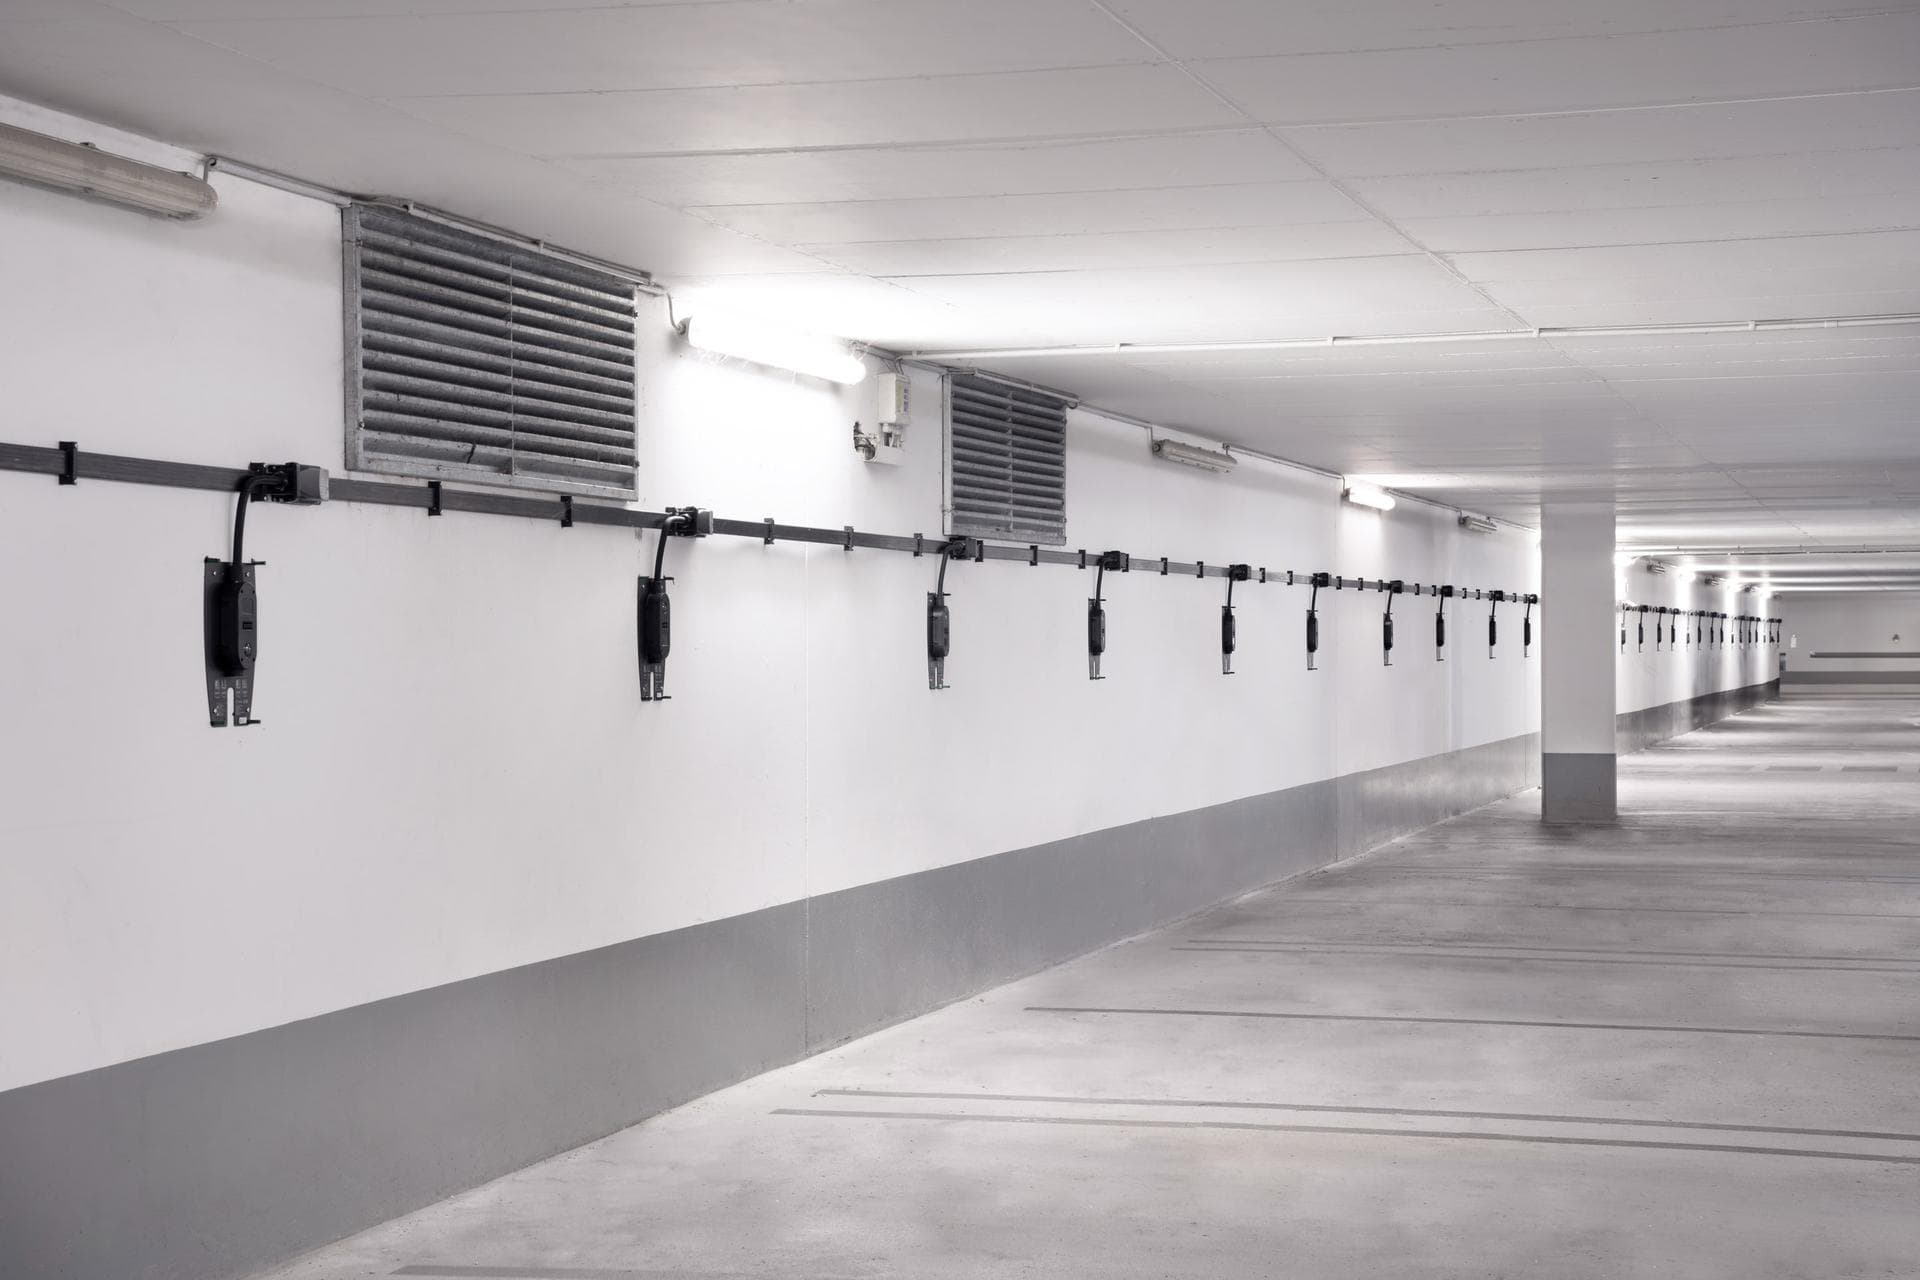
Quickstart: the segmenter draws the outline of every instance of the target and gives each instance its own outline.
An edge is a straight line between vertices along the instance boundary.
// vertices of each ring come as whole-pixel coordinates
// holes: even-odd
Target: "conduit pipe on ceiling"
[[[1892,313],[1881,315],[1765,319],[1666,325],[1537,327],[1508,330],[1368,335],[1330,335],[1316,338],[1095,344],[914,351],[907,354],[912,358],[939,361],[1114,355],[1223,353],[1323,349],[1329,348],[1601,338],[1737,334],[1806,330],[1829,330],[1920,325],[1920,313]]]

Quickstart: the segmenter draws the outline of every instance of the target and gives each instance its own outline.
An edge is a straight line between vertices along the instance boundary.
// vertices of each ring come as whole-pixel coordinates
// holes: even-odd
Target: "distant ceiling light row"
[[[217,196],[212,186],[197,177],[103,152],[90,145],[74,143],[0,123],[0,176],[68,193],[83,195],[166,218],[187,219],[199,217],[216,207]]]
[[[702,313],[687,320],[683,330],[690,345],[702,350],[832,381],[844,385],[860,383],[867,375],[866,363],[843,342],[832,338],[763,324],[731,315]]]
[[[1080,356],[1194,354],[1326,349],[1335,347],[1390,346],[1623,337],[1651,337],[1914,326],[1920,326],[1920,312],[1869,315],[1777,318],[1633,326],[1548,326],[1505,330],[1365,335],[1330,335],[1312,338],[1091,344],[952,350],[917,350],[907,353],[913,358],[939,362]]]

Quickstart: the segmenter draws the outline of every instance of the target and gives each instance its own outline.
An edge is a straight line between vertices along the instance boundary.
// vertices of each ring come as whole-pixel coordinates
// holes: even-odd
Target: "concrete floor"
[[[396,1275],[541,1280],[647,1277],[1299,1277],[1304,1279],[1920,1277],[1920,698],[1821,687],[1623,760],[1618,828],[1545,831],[1532,793],[731,1089],[272,1271],[277,1280]]]

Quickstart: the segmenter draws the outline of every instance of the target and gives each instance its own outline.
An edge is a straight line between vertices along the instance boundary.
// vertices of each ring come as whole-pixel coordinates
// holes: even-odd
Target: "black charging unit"
[[[261,723],[252,716],[253,680],[258,657],[259,611],[256,570],[264,563],[245,558],[244,539],[248,507],[257,500],[290,505],[318,505],[327,499],[330,484],[324,468],[291,462],[280,464],[253,463],[238,484],[231,557],[225,560],[208,557],[203,563],[203,646],[209,721],[212,727],[246,727]]]
[[[1320,632],[1317,614],[1317,590],[1331,585],[1332,575],[1328,572],[1316,572],[1311,575],[1309,582],[1311,588],[1309,608],[1306,619],[1306,648],[1307,670],[1317,670],[1317,655],[1320,645]]]
[[[1232,663],[1237,644],[1237,625],[1233,603],[1233,590],[1235,582],[1248,581],[1251,577],[1251,566],[1247,564],[1232,564],[1227,567],[1227,588],[1226,601],[1222,609],[1220,634],[1222,662],[1222,673],[1226,675],[1234,674]]]
[[[1382,637],[1383,647],[1383,665],[1391,666],[1395,637],[1392,610],[1395,597],[1404,592],[1404,582],[1400,580],[1383,581],[1379,587],[1389,595],[1383,617]]]
[[[948,564],[954,559],[980,559],[982,554],[981,539],[957,536],[948,539],[942,550],[935,591],[927,593],[926,640],[930,689],[936,691],[948,688],[944,678],[944,662],[951,652],[951,617],[944,585]]]
[[[637,651],[642,700],[646,702],[669,700],[665,690],[664,670],[672,645],[672,609],[667,584],[674,580],[663,573],[665,547],[669,537],[707,537],[713,533],[712,511],[694,507],[668,508],[659,529],[653,575],[637,577]]]
[[[1097,562],[1095,595],[1088,600],[1087,625],[1087,645],[1090,680],[1102,680],[1101,661],[1107,646],[1106,614],[1102,596],[1105,572],[1110,570],[1118,572],[1130,571],[1130,557],[1124,552],[1110,550],[1101,554]]]

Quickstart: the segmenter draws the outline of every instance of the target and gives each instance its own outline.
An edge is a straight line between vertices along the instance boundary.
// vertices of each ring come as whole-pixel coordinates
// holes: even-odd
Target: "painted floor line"
[[[1440,950],[1423,951],[1277,947],[1269,946],[1173,946],[1167,950],[1186,953],[1288,956],[1356,956],[1437,961],[1445,960],[1515,964],[1536,963],[1550,964],[1745,970],[1749,971],[1908,974],[1920,976],[1920,966],[1889,966],[1776,963],[1739,963],[1678,959],[1646,959],[1548,956],[1516,954],[1478,954]]]
[[[1402,951],[1413,954],[1435,953],[1451,947],[1482,951],[1547,952],[1585,957],[1600,955],[1728,960],[1746,959],[1775,961],[1907,963],[1920,964],[1920,957],[1881,955],[1852,955],[1666,950],[1514,944],[1487,942],[1372,942],[1308,939],[1194,937],[1187,942],[1202,944],[1340,948],[1353,947],[1381,951]]]
[[[1428,899],[1381,899],[1314,894],[1288,899],[1285,906],[1292,908],[1326,905],[1350,910],[1359,904],[1428,909],[1436,907],[1495,910],[1547,910],[1573,912],[1643,913],[1734,916],[1739,917],[1794,917],[1920,920],[1920,914],[1726,908],[1688,908],[1655,906],[1601,905],[1503,901],[1471,901]]]
[[[980,1101],[1075,1105],[1279,1111],[1310,1113],[1403,1116],[1430,1118],[1496,1120],[1579,1125],[1665,1128],[1920,1143],[1920,1133],[1797,1127],[1577,1115],[1554,1113],[1534,1113],[1199,1099],[1152,1099],[1071,1095],[977,1093],[954,1091],[913,1091],[849,1088],[825,1088],[814,1091],[814,1096],[961,1101]]]
[[[1091,1127],[1300,1133],[1328,1135],[1501,1142],[1544,1145],[1661,1150],[1722,1154],[1766,1155],[1920,1166],[1920,1156],[1913,1156],[1741,1145],[1442,1130],[1409,1130],[1372,1127],[1213,1121],[1187,1121],[1085,1117],[1014,1116],[792,1108],[780,1108],[770,1113],[777,1116],[1047,1125]]]
[[[1072,1006],[1026,1006],[1027,1012],[1118,1015],[1209,1017],[1281,1020],[1446,1025],[1472,1025],[1584,1030],[1628,1031],[1903,1042],[1920,1042],[1920,1034],[1845,1032],[1652,1024],[1623,1024],[1533,1020],[1383,1015],[1351,1015],[1240,1010]]]

